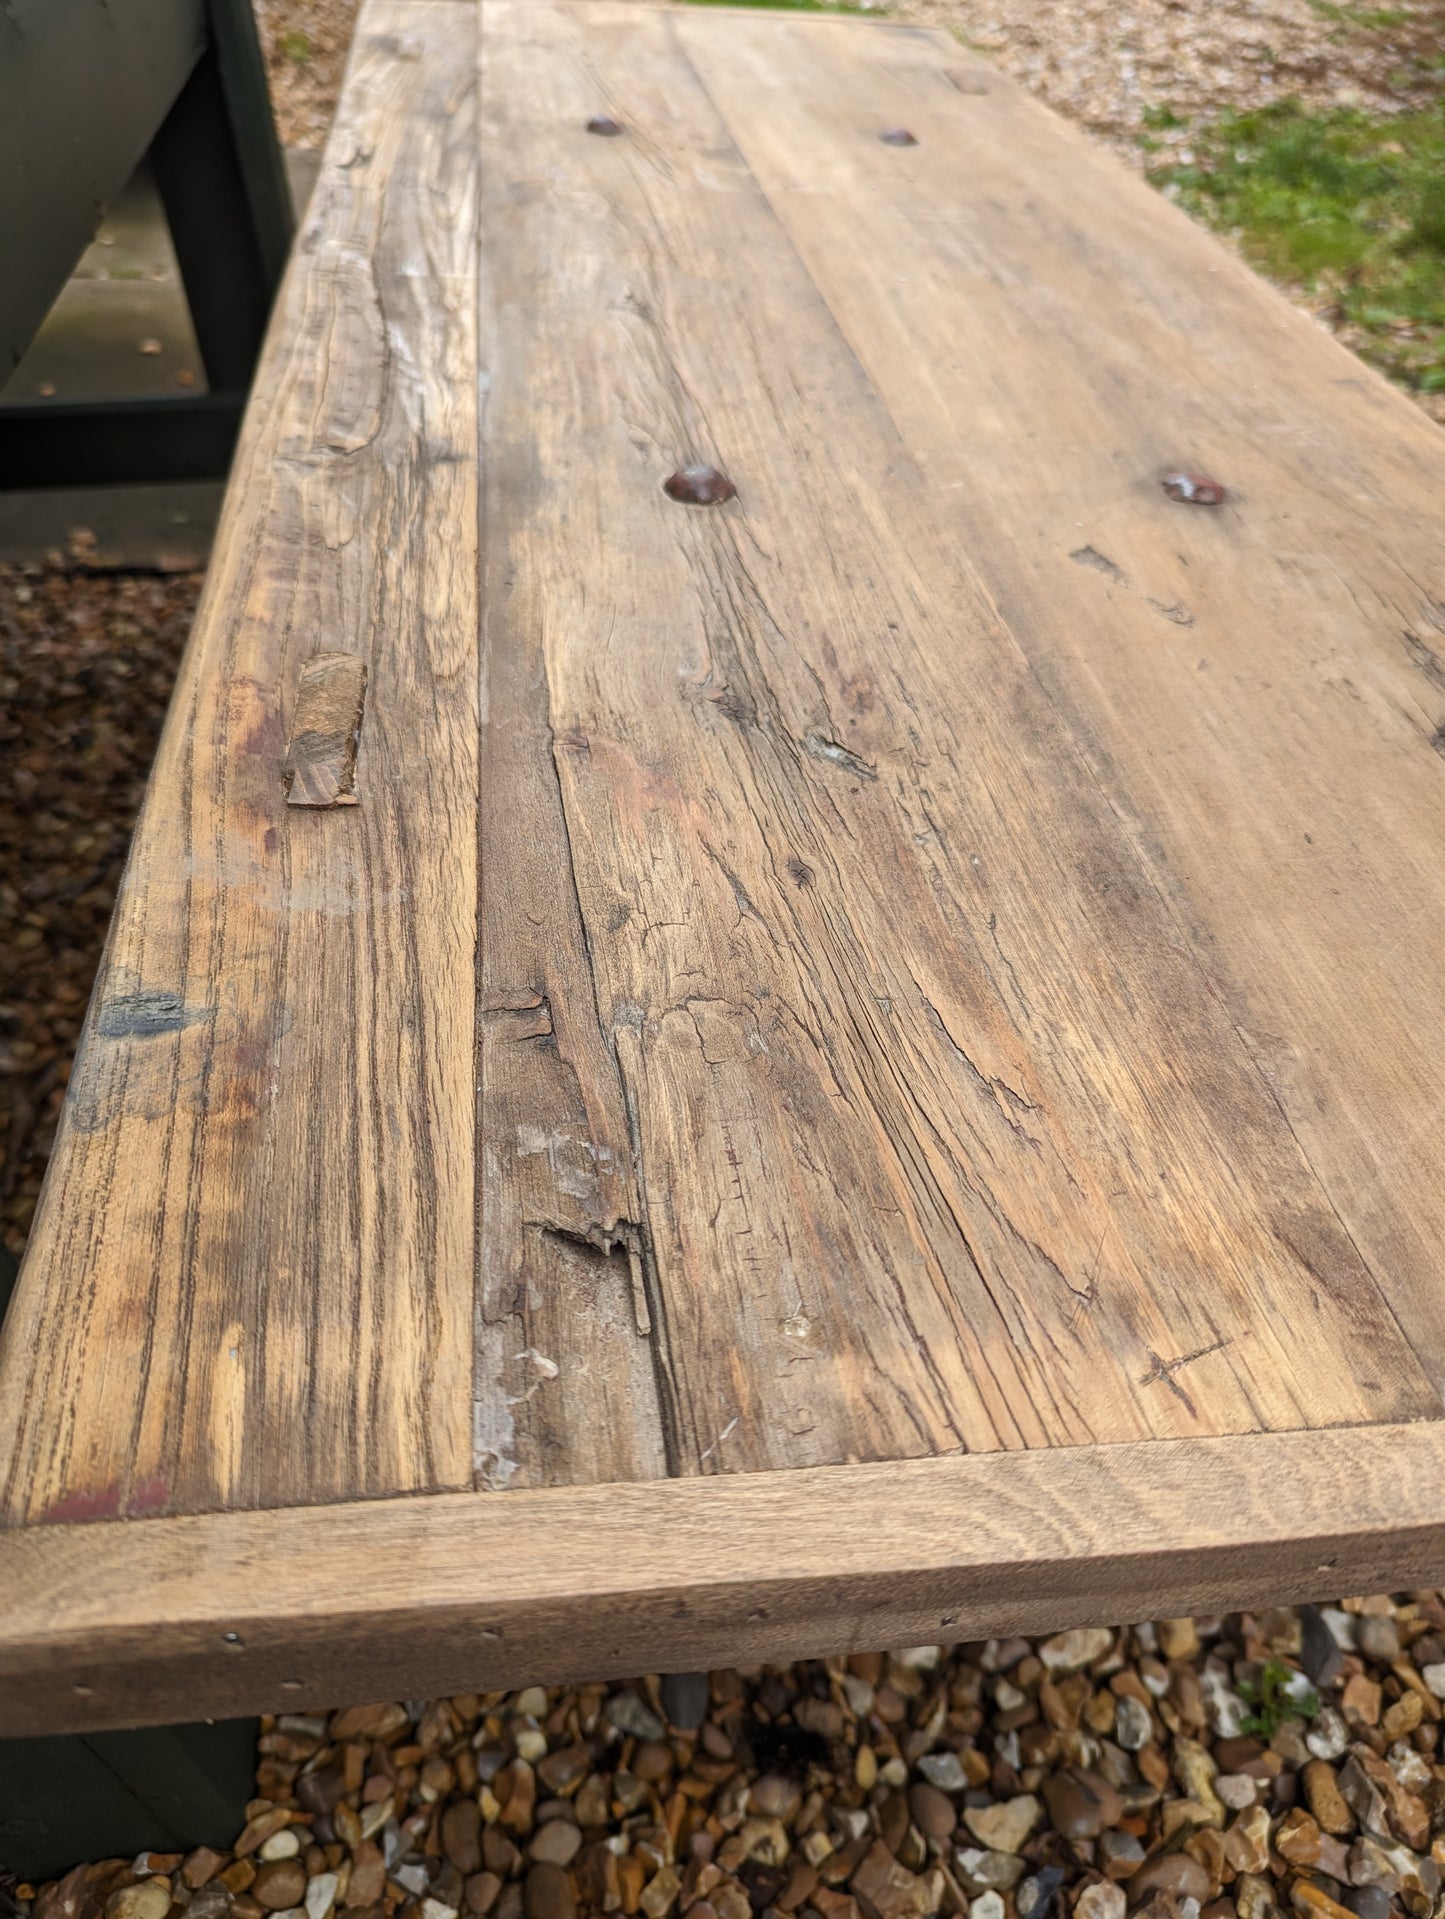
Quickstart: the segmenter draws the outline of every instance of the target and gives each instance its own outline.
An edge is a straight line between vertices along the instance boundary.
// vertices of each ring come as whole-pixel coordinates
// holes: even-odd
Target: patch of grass
[[[886,13],[886,7],[861,4],[859,0],[686,0],[687,4],[699,5],[744,6],[761,9],[833,14],[866,14],[876,17]]]
[[[1310,0],[1311,9],[1321,17],[1342,25],[1366,31],[1381,31],[1399,28],[1410,24],[1412,16],[1408,10],[1396,7],[1368,7],[1336,4],[1334,0]]]
[[[1271,1658],[1264,1663],[1256,1680],[1238,1682],[1239,1695],[1256,1710],[1241,1722],[1241,1730],[1271,1739],[1281,1723],[1288,1718],[1308,1719],[1315,1717],[1321,1709],[1321,1696],[1308,1682],[1303,1674],[1287,1666],[1280,1659]]]
[[[295,29],[287,32],[281,36],[278,45],[280,53],[287,59],[298,65],[304,65],[310,60],[313,50],[309,36],[303,30]]]
[[[1170,160],[1151,165],[1150,178],[1198,216],[1236,235],[1249,261],[1272,277],[1336,304],[1343,329],[1365,358],[1407,386],[1427,391],[1445,390],[1445,104],[1381,120],[1346,108],[1314,113],[1286,102],[1253,113],[1229,114],[1192,130],[1189,165]]]

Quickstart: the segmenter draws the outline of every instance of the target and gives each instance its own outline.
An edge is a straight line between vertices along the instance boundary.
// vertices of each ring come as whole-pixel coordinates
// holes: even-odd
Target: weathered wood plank
[[[447,0],[368,0],[325,166],[270,335],[201,610],[140,824],[34,1238],[0,1347],[0,1480],[5,1518],[16,1521],[361,1497],[466,1484],[470,1475],[476,773],[474,8]],[[370,675],[351,807],[315,811],[286,805],[285,746],[304,661],[327,649],[357,655]]]
[[[403,1697],[810,1657],[887,1645],[930,1643],[1296,1601],[1325,1592],[1397,1590],[1438,1583],[1445,1556],[1445,1430],[1440,1424],[1007,1453],[715,1478],[352,1503],[343,1507],[39,1528],[3,1541],[7,1604],[0,1611],[0,1734],[161,1720],[183,1709],[224,1715],[300,1701]]]
[[[629,1220],[640,1244],[649,1306],[645,1336],[614,1305],[606,1371],[644,1337],[651,1346],[669,1469],[686,1474],[977,1449],[1413,1417],[1440,1407],[1214,985],[1217,956],[1182,917],[1094,757],[971,568],[965,530],[879,399],[690,58],[746,26],[760,66],[775,33],[824,98],[838,43],[865,70],[890,38],[609,7],[486,3],[483,218],[489,653],[527,686],[528,739],[518,691],[493,689],[488,732],[512,742],[523,806],[483,808],[483,870],[508,890],[525,874],[566,924],[526,907],[558,975],[527,969],[504,982],[529,1000],[546,992],[554,1035],[510,1042],[482,1084],[482,1122],[504,1234],[523,1180],[536,1218],[607,1237]],[[483,1310],[512,1316],[504,1354],[544,1351],[551,1365],[478,1459],[485,1483],[582,1479],[603,1429],[590,1322],[568,1312],[569,1293],[513,1256]],[[674,504],[662,482],[694,457],[726,469],[739,497],[710,509]],[[773,118],[803,223],[813,181],[833,160],[790,145],[788,111]],[[577,1175],[619,1159],[626,1106],[640,1206]],[[855,113],[848,133],[876,165],[901,161]],[[520,1126],[533,1101],[547,1116],[548,1162]],[[483,1400],[516,1379],[482,1354]],[[626,131],[599,141],[584,123],[604,108]],[[661,1469],[650,1433],[629,1475]],[[914,355],[909,374],[925,408],[931,371]],[[485,945],[520,922],[506,900]],[[1070,566],[1071,600],[1097,583]]]
[[[1445,1380],[1445,1190],[1439,1150],[1445,1119],[1445,894],[1438,854],[1445,837],[1445,544],[1445,441],[1438,428],[1173,209],[996,74],[966,94],[950,81],[960,50],[940,37],[838,31],[684,18],[677,28],[695,69],[1029,660],[1068,724],[1322,1189],[1437,1387]],[[1181,508],[1165,498],[1160,475],[1196,467],[1228,488],[1220,509]],[[899,154],[867,137],[886,124],[907,123],[920,144]]]

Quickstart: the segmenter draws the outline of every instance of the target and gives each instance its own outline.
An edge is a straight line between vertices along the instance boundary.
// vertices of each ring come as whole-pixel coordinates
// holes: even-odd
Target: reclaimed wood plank
[[[965,530],[880,399],[694,64],[694,47],[785,48],[824,100],[838,45],[868,74],[891,37],[637,9],[486,1],[482,109],[487,612],[491,658],[525,679],[537,716],[521,745],[516,691],[492,694],[488,732],[510,737],[544,806],[484,807],[482,867],[502,890],[526,873],[567,917],[559,971],[507,978],[530,1007],[546,995],[553,1035],[512,1039],[483,1077],[480,1130],[498,1170],[493,1230],[517,1240],[521,1175],[542,1230],[636,1240],[648,1310],[632,1326],[615,1303],[605,1365],[594,1366],[593,1322],[514,1251],[483,1308],[513,1320],[499,1351],[547,1358],[524,1395],[484,1351],[478,1399],[507,1409],[477,1461],[483,1484],[585,1479],[598,1433],[614,1431],[596,1381],[642,1340],[652,1346],[667,1469],[680,1474],[1423,1416],[1440,1404],[1215,986],[1216,953],[1180,914],[1092,753],[973,569]],[[675,504],[662,483],[690,458],[724,468],[738,497],[708,508]],[[833,164],[792,139],[776,83],[773,131],[798,187]],[[577,1172],[621,1157],[623,1105],[637,1193],[593,1191]],[[854,113],[847,130],[873,167],[900,161]],[[549,1163],[517,1118],[545,1110]],[[628,1477],[662,1469],[650,1428]],[[559,1056],[582,1091],[550,1105]],[[600,110],[625,130],[603,141],[585,130]],[[1097,583],[1073,565],[1065,610]],[[914,355],[907,371],[925,405],[930,372]],[[483,948],[519,921],[508,899]],[[626,1297],[626,1259],[611,1262],[614,1302]]]
[[[341,1507],[37,1528],[3,1542],[14,1598],[0,1612],[0,1734],[162,1720],[183,1710],[226,1715],[302,1702],[436,1696],[465,1690],[580,1681],[1094,1625],[1302,1600],[1322,1592],[1404,1590],[1437,1582],[1445,1552],[1445,1426],[1432,1424],[992,1454],[713,1478],[357,1502]]]
[[[1153,192],[1000,76],[984,73],[943,36],[796,31],[682,17],[677,27],[691,63],[1012,630],[1067,723],[1340,1222],[1438,1390],[1445,1382],[1445,1182],[1440,1175],[1445,1049],[1441,966],[1445,914],[1437,851],[1445,838],[1445,577],[1439,508],[1445,496],[1445,437],[1418,410]],[[1175,505],[1160,476],[1196,468],[1227,489],[1218,509]],[[919,144],[899,153],[868,138],[886,125],[907,124]]]
[[[367,0],[327,157],[269,337],[212,567],[128,868],[28,1258],[0,1342],[0,1508],[9,1522],[341,1499],[467,1484],[470,1472],[476,773],[474,7],[451,0]],[[336,651],[356,656],[369,676],[351,807],[317,810],[287,805],[285,739],[308,658]]]

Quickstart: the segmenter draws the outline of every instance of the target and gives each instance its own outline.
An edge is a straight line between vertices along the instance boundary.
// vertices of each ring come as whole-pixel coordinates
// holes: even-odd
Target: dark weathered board
[[[1441,434],[1148,189],[953,45],[913,28],[580,0],[483,0],[478,106],[475,9],[466,0],[368,0],[337,129],[278,319],[0,1362],[2,1730],[395,1691],[1047,1626],[1441,1575],[1444,1136],[1445,581],[1440,573]],[[736,489],[710,505],[673,498],[668,476],[702,462]],[[1223,501],[1171,498],[1173,471],[1210,475]]]

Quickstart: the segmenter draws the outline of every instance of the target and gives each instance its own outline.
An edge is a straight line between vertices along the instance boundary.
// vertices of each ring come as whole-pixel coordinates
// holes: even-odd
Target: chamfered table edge
[[[0,1736],[74,1731],[547,1682],[564,1683],[1019,1633],[1435,1584],[1445,1578],[1445,1421],[942,1457],[778,1472],[508,1492],[458,1492],[313,1507],[40,1526],[0,1534]]]

